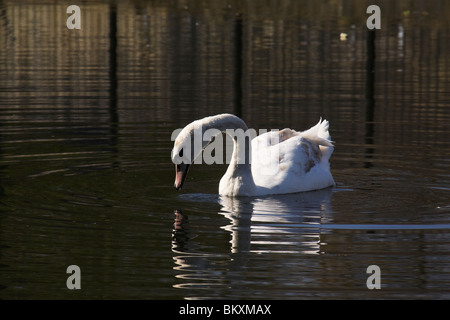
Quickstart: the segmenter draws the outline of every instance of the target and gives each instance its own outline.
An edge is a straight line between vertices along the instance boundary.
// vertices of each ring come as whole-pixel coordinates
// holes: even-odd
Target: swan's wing
[[[269,132],[259,136],[252,140],[252,174],[256,185],[263,186],[267,188],[276,189],[281,193],[295,192],[299,191],[303,188],[309,189],[305,182],[309,184],[318,182],[322,180],[330,180],[329,165],[328,160],[332,152],[333,147],[328,135],[328,123],[319,122],[319,124],[307,131],[300,133],[290,129],[285,129],[278,132]],[[279,142],[276,143],[278,137]]]
[[[279,159],[278,153],[279,137],[278,132],[273,132],[271,131],[260,135],[254,138],[251,142],[252,149],[251,158],[251,162],[252,174],[256,184],[264,186],[266,185],[265,180],[264,181],[265,176],[273,176],[278,171]]]
[[[290,129],[286,129],[279,131],[273,131],[260,135],[252,140],[252,173],[254,180],[257,185],[269,188],[274,188],[282,184],[286,179],[287,175],[301,175],[301,167],[300,163],[307,161],[303,153],[299,151],[298,145],[301,138],[298,132]]]

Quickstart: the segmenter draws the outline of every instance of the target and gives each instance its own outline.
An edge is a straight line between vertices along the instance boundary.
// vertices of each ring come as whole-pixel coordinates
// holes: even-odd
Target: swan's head
[[[180,131],[175,140],[171,155],[172,161],[175,165],[175,169],[176,171],[174,187],[178,190],[182,188],[190,166],[201,153],[203,149],[210,141],[203,141],[203,129],[201,120],[197,120],[188,125]]]
[[[186,178],[189,168],[192,163],[194,159],[192,156],[193,142],[193,136],[194,135],[184,129],[180,133],[176,139],[174,143],[174,147],[172,151],[172,161],[175,165],[175,180],[174,187],[179,191],[182,187]]]
[[[174,186],[176,190],[180,190],[182,187],[184,183],[185,179],[187,175],[190,164],[185,164],[181,163],[183,164],[177,164],[175,168],[176,172]]]
[[[221,115],[212,116],[197,120],[189,124],[176,135],[177,131],[174,132],[172,136],[172,140],[175,140],[172,152],[172,161],[176,167],[175,187],[177,190],[181,189],[186,178],[189,167],[194,161],[198,157],[200,156],[204,148],[213,141],[214,138],[224,132],[228,129],[241,129],[245,131],[248,129],[244,121],[241,119],[231,114],[219,114]],[[203,161],[197,162],[194,163],[200,163]]]

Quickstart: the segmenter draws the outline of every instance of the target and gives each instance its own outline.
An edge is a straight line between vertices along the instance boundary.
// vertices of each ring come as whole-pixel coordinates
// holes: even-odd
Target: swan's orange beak
[[[180,190],[182,187],[188,172],[189,166],[189,164],[180,163],[182,164],[176,164],[176,174],[174,186],[176,190]]]

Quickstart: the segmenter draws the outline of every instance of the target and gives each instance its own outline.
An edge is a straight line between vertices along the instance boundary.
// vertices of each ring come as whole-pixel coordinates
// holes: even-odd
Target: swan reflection
[[[324,190],[295,194],[267,196],[255,199],[244,199],[225,197],[219,198],[222,209],[219,213],[229,219],[231,223],[221,228],[230,232],[232,237],[231,242],[231,253],[250,251],[255,252],[293,252],[312,253],[316,254],[320,252],[320,225],[331,218],[331,210],[330,206],[332,187]]]
[[[221,207],[218,213],[227,219],[229,223],[216,227],[227,231],[231,238],[228,245],[222,241],[220,236],[209,229],[207,234],[199,234],[206,231],[200,229],[187,219],[188,211],[175,210],[175,215],[172,242],[172,250],[175,254],[173,258],[175,263],[176,279],[183,279],[173,287],[180,287],[210,289],[212,285],[225,290],[250,280],[245,278],[243,273],[256,253],[259,261],[265,257],[260,254],[267,255],[267,260],[272,264],[276,263],[278,268],[283,268],[284,260],[281,255],[295,253],[300,255],[319,254],[323,251],[323,244],[321,240],[321,224],[330,222],[332,215],[331,204],[332,188],[322,190],[296,194],[269,196],[254,198],[219,197],[217,200]],[[207,221],[217,221],[224,222],[215,215]],[[281,259],[274,258],[274,254],[279,255]],[[197,194],[194,201],[198,201],[199,197]],[[307,262],[299,261],[299,265]]]

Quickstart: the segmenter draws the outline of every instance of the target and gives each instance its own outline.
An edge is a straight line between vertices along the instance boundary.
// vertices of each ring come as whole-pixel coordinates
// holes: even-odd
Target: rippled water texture
[[[380,30],[368,31],[365,1],[269,1],[261,2],[217,1],[144,1],[122,2],[93,1],[81,3],[81,30],[68,30],[66,5],[43,1],[0,1],[0,299],[191,299],[222,298],[235,299],[450,298],[450,7],[448,1],[379,1],[382,21]],[[227,168],[223,165],[193,165],[182,191],[173,190],[174,170],[170,157],[172,132],[197,118],[225,112],[236,113],[253,129],[291,128],[302,131],[317,123],[320,117],[330,120],[330,131],[336,147],[330,163],[337,187],[300,194],[234,199],[218,197],[218,182]],[[369,290],[366,284],[369,265],[380,266],[382,288]],[[69,290],[66,285],[69,265],[80,266],[81,290]]]

